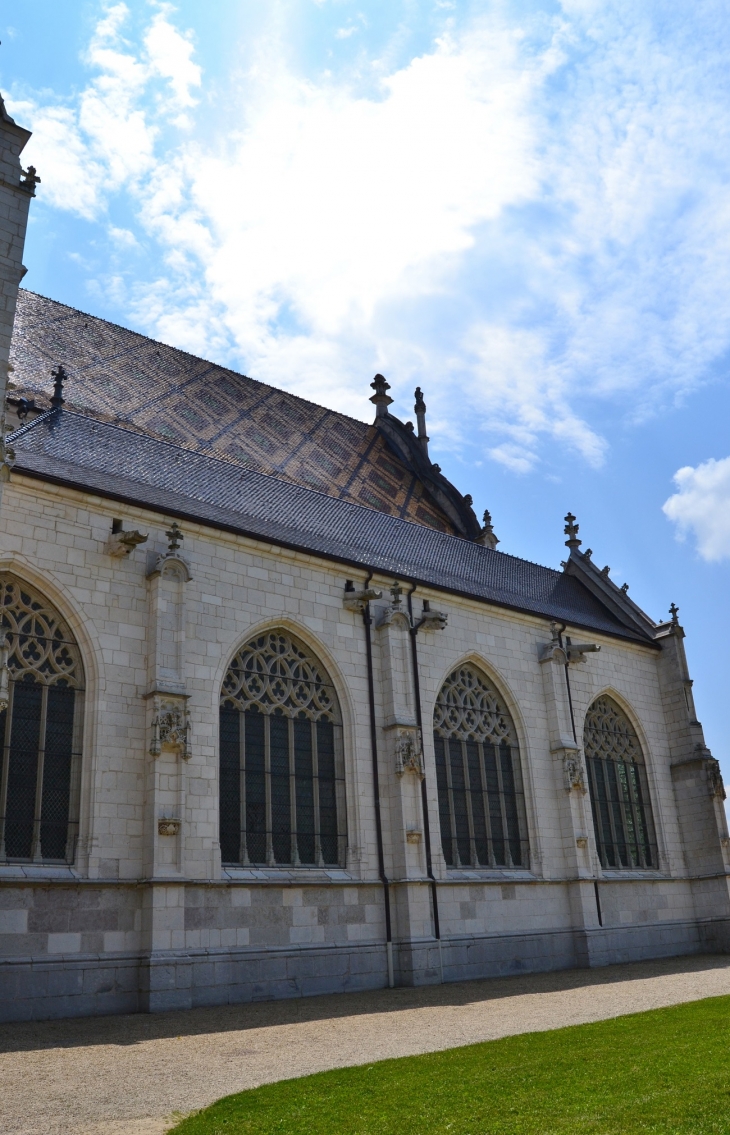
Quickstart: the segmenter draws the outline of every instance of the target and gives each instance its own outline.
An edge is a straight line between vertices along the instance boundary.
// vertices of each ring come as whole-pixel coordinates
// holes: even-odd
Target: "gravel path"
[[[0,1132],[13,1135],[163,1135],[177,1114],[193,1111],[227,1094],[263,1083],[331,1068],[458,1046],[520,1032],[544,1030],[724,994],[730,994],[730,956],[697,956],[643,963],[412,989],[397,989],[151,1015],[96,1018],[0,1026]]]

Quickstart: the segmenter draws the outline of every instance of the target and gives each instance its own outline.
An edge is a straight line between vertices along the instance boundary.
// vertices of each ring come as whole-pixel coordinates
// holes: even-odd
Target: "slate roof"
[[[393,516],[249,469],[227,460],[197,452],[65,409],[48,412],[12,435],[17,471],[150,508],[167,516],[186,518],[288,547],[315,553],[364,570],[370,566],[379,572],[627,638],[647,642],[648,638],[631,632],[601,604],[581,582],[571,576]]]
[[[174,348],[21,288],[18,297],[11,353],[13,395],[31,398],[47,410],[52,390],[51,369],[61,362],[70,376],[64,392],[68,406],[102,420],[117,422],[189,449],[216,453],[238,464],[359,504],[445,531],[455,531],[452,523],[429,493],[420,478],[393,451],[378,429]]]

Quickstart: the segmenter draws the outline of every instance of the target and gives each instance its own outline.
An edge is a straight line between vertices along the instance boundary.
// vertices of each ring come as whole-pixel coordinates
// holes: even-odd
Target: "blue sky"
[[[410,418],[416,384],[427,394],[432,456],[481,511],[489,507],[502,550],[557,567],[564,554],[563,515],[571,508],[594,555],[656,620],[679,603],[700,716],[710,745],[730,777],[730,748],[723,715],[730,668],[725,640],[730,522],[730,389],[726,378],[730,343],[730,11],[725,3],[533,2],[438,0],[216,0],[216,4],[15,0],[0,23],[0,86],[15,117],[35,131],[26,153],[42,177],[26,244],[27,286],[361,418],[371,418],[369,381],[378,369],[391,381],[395,412]]]

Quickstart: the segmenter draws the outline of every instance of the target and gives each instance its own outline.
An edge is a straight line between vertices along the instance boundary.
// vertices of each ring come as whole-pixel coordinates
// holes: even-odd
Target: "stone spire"
[[[426,458],[428,458],[428,445],[429,439],[426,429],[426,412],[427,408],[422,393],[421,388],[417,387],[415,391],[415,402],[414,411],[417,421],[418,432],[417,436]]]
[[[570,549],[571,553],[579,548],[582,542],[577,536],[579,529],[579,525],[575,523],[576,518],[570,511],[565,517],[565,524],[564,533],[569,537],[565,542],[566,546]]]
[[[490,513],[486,509],[483,515],[483,527],[476,539],[475,542],[492,550],[496,550],[496,546],[500,542],[493,530]]]
[[[376,374],[373,381],[370,385],[374,389],[375,393],[369,400],[376,406],[376,419],[387,415],[389,406],[394,401],[387,393],[391,386],[381,374]]]

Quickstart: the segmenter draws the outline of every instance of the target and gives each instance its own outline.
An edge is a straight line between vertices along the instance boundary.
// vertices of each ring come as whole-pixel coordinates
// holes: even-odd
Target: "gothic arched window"
[[[449,675],[438,696],[434,713],[434,738],[442,847],[447,865],[454,867],[528,867],[529,857],[524,800],[517,737],[513,721],[501,697],[491,682],[472,665],[461,665]]]
[[[336,694],[328,674],[309,651],[283,630],[265,633],[248,642],[234,657],[223,683],[220,705],[220,839],[223,864],[330,866],[344,865],[346,844],[341,715]]]
[[[588,710],[584,728],[584,747],[587,765],[595,832],[599,857],[603,868],[656,868],[658,863],[656,842],[643,754],[636,732],[625,714],[613,699],[605,695],[596,699]]]
[[[0,645],[3,667],[2,672],[3,702],[7,695],[7,705],[0,714],[0,726],[4,742],[0,791],[0,861],[71,862],[74,858],[78,827],[84,677],[81,657],[76,641],[57,611],[34,589],[10,574],[0,575]]]

